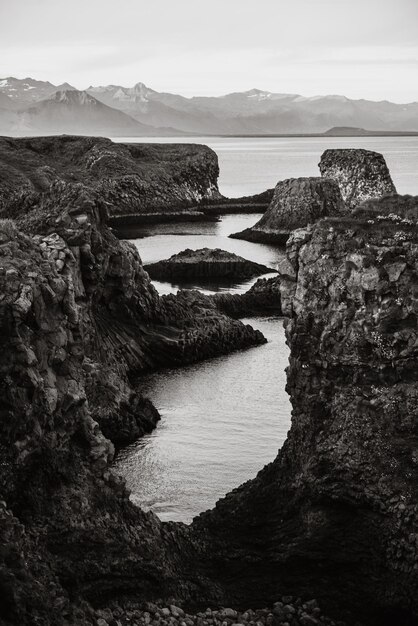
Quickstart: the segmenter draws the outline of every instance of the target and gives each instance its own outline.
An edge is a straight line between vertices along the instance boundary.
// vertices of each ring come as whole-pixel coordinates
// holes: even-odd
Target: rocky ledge
[[[253,315],[282,315],[280,284],[281,286],[281,276],[271,278],[260,278],[256,282],[248,291],[243,294],[234,294],[221,292],[208,296],[219,310],[234,318],[249,317]]]
[[[362,149],[328,149],[322,154],[319,167],[322,176],[334,180],[338,183],[343,199],[351,210],[363,201],[397,193],[383,155],[379,153]]]
[[[274,272],[276,270],[254,262],[232,253],[219,249],[202,248],[195,250],[187,249],[178,253],[165,260],[145,265],[144,268],[153,279],[164,281],[184,281],[196,279],[203,281],[210,281],[214,279],[229,280],[241,280],[263,274]]]
[[[324,216],[343,215],[345,208],[338,186],[334,181],[316,177],[306,178],[289,179],[279,182],[276,186],[271,203],[262,218],[252,227],[241,232],[229,235],[233,238],[242,239],[249,241],[270,243],[284,245],[293,229],[306,226]]]
[[[22,203],[36,205],[52,184],[61,183],[82,183],[88,192],[97,194],[108,207],[109,218],[123,217],[128,225],[135,217],[140,217],[146,222],[149,215],[155,220],[157,215],[181,214],[185,211],[194,210],[203,201],[222,199],[217,184],[219,171],[217,155],[208,146],[193,144],[171,144],[115,143],[106,138],[71,136],[53,136],[37,138],[0,138],[0,204],[6,202],[11,212],[13,205],[19,211]]]

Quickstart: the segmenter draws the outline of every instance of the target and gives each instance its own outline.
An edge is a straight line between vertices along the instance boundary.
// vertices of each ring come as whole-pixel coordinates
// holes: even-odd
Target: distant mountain
[[[16,105],[12,99],[7,95],[4,93],[0,91],[0,108],[4,109],[8,109],[12,110],[16,109]]]
[[[189,97],[156,91],[139,82],[131,88],[119,85],[91,86],[84,92],[77,91],[71,85],[55,86],[48,82],[9,77],[0,80],[0,129],[11,128],[10,115],[6,115],[5,110],[17,109],[23,114],[14,118],[20,133],[26,124],[29,133],[36,121],[36,127],[49,128],[66,128],[65,132],[71,132],[70,128],[88,129],[89,133],[99,132],[109,135],[115,134],[115,128],[127,130],[121,134],[144,135],[184,134],[207,135],[267,135],[324,133],[335,127],[342,128],[369,129],[365,132],[395,132],[418,131],[418,103],[398,104],[385,101],[352,100],[342,95],[333,95],[306,97],[296,94],[275,93],[258,89],[232,93],[218,97]],[[67,93],[87,94],[107,108],[103,109],[86,100],[82,102],[78,95],[75,102],[66,104],[53,94]],[[54,104],[38,106],[45,101],[60,104],[59,110]],[[126,117],[116,117],[117,113]]]
[[[30,78],[22,79],[17,79],[13,77],[0,79],[0,93],[8,96],[15,106],[15,108],[24,108],[31,104],[47,98],[58,91],[69,90],[76,89],[67,83],[59,85],[54,85],[47,81],[38,81]]]
[[[365,128],[372,130],[405,131],[418,131],[418,103],[397,104],[386,101],[376,102],[364,100],[351,100],[344,96],[334,95],[307,97],[296,94],[274,93],[257,89],[229,94],[219,97],[197,97],[187,98],[178,95],[157,92],[149,88],[142,83],[137,83],[133,88],[112,85],[99,87],[90,87],[87,91],[106,104],[124,111],[139,121],[156,126],[172,125],[180,130],[196,133],[225,134],[275,134],[298,133],[322,133],[335,126]]]
[[[73,134],[123,136],[129,135],[140,136],[156,135],[157,130],[153,127],[142,124],[120,111],[103,104],[86,92],[72,90],[56,91],[52,96],[25,109],[13,112],[0,110],[0,131],[5,134]]]

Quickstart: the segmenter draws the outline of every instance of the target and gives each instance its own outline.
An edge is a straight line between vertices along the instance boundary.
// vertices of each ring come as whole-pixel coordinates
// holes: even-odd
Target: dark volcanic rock
[[[291,431],[276,460],[261,471],[255,480],[248,482],[217,503],[216,510],[201,515],[195,526],[216,539],[211,543],[214,554],[230,554],[223,561],[222,585],[229,587],[231,594],[263,604],[277,586],[289,593],[309,593],[337,611],[370,624],[416,624],[418,620],[417,587],[418,486],[417,451],[418,395],[418,298],[418,207],[412,208],[411,198],[400,199],[396,213],[391,198],[381,200],[379,211],[362,208],[361,216],[329,219],[295,232],[287,244],[288,260],[293,269],[282,280],[282,308],[288,318],[286,334],[291,349],[287,388],[293,404]],[[389,202],[386,214],[383,205]]]
[[[110,216],[127,215],[168,214],[195,208],[203,200],[222,198],[217,186],[219,170],[217,156],[208,146],[193,144],[132,144],[114,143],[110,140],[103,138],[72,136],[37,138],[0,138],[0,209],[7,204],[11,211],[14,204],[19,212],[23,197],[27,208],[40,202],[43,194],[48,194],[50,183],[65,182],[82,182],[89,191],[98,193],[102,201],[107,204]]]
[[[204,248],[196,250],[187,249],[164,260],[143,266],[153,279],[167,281],[198,279],[209,281],[213,279],[236,280],[243,279],[275,271],[269,267],[248,260],[235,254],[219,249]]]
[[[353,208],[362,202],[366,200],[396,193],[396,189],[393,183],[384,158],[380,153],[361,149],[328,149],[322,154],[319,167],[322,176],[333,179],[338,183],[342,196],[348,207]]]
[[[154,602],[192,606],[224,606],[213,625],[237,623],[302,626],[324,623],[315,600],[338,617],[374,626],[413,625],[418,622],[418,486],[418,292],[418,211],[416,199],[391,197],[363,206],[349,216],[326,219],[292,234],[280,273],[281,303],[288,320],[286,330],[290,351],[287,388],[293,403],[292,428],[277,458],[252,479],[219,501],[214,510],[200,515],[191,526],[166,523],[132,505],[122,480],[109,469],[114,452],[112,443],[104,437],[98,421],[108,428],[111,411],[123,415],[122,404],[128,400],[127,429],[136,407],[143,411],[138,374],[152,367],[186,362],[264,340],[251,328],[218,313],[213,302],[194,291],[158,298],[133,246],[118,241],[106,228],[106,205],[83,184],[55,183],[37,204],[13,205],[19,228],[10,220],[0,221],[0,621],[4,625],[41,626],[144,624],[167,626],[184,610]],[[204,626],[205,618],[194,613],[185,626]],[[242,615],[240,609],[248,606],[269,608]]]
[[[269,189],[261,193],[250,196],[245,196],[234,198],[230,198],[214,199],[209,201],[205,201],[202,203],[201,210],[207,215],[212,215],[240,213],[252,213],[265,211],[271,202],[274,193],[274,189]]]
[[[81,184],[53,183],[37,204],[27,207],[22,199],[21,216],[17,215],[17,206],[13,205],[17,226],[29,233],[38,233],[31,238],[35,247],[34,260],[40,253],[43,263],[34,266],[34,271],[47,273],[42,280],[48,284],[39,295],[31,297],[41,311],[38,323],[46,330],[47,322],[42,320],[42,311],[57,300],[56,288],[67,292],[68,314],[80,324],[79,332],[83,342],[83,365],[86,394],[93,418],[101,424],[106,435],[118,444],[138,437],[151,429],[159,416],[141,396],[138,375],[151,369],[193,361],[264,342],[261,333],[220,314],[210,301],[201,301],[188,308],[182,298],[169,300],[160,299],[143,267],[135,246],[117,240],[106,226],[107,208],[93,191]],[[0,237],[5,238],[2,253],[4,261],[19,266],[19,259],[23,254],[15,226],[10,220],[2,221]],[[61,334],[54,359],[59,367],[66,369],[65,360],[69,349]],[[8,214],[10,208],[4,199],[3,214]],[[57,278],[52,274],[48,264],[58,273]],[[15,288],[19,290],[19,281],[16,277]],[[52,388],[55,379],[51,374]]]
[[[338,186],[334,181],[316,177],[306,178],[289,179],[279,182],[276,186],[273,198],[269,207],[261,219],[252,227],[241,232],[230,235],[230,237],[251,241],[281,244],[285,244],[291,231],[304,226],[317,220],[322,217],[343,214],[345,209]]]
[[[253,314],[258,315],[270,315],[274,314],[278,315],[282,315],[281,300],[281,294],[280,290],[281,278],[278,276],[271,278],[260,278],[245,294],[217,293],[210,297],[218,309],[230,316],[238,318],[248,316]]]
[[[134,245],[118,241],[106,226],[106,208],[94,192],[80,184],[54,183],[35,205],[14,205],[15,220],[0,220],[0,447],[2,458],[0,473],[0,579],[0,621],[7,624],[48,625],[95,623],[83,598],[98,602],[119,595],[151,599],[176,593],[187,597],[194,586],[175,564],[182,549],[184,531],[180,528],[175,536],[152,516],[130,505],[123,481],[109,471],[115,448],[102,432],[120,445],[153,428],[158,416],[152,405],[141,397],[141,373],[153,368],[183,364],[265,342],[261,332],[219,313],[214,304],[195,293],[160,298],[151,284]],[[184,551],[194,553],[192,542]]]

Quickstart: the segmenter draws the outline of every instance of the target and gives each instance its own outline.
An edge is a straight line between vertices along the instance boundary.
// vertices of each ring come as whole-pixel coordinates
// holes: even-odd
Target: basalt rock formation
[[[184,281],[196,279],[203,281],[210,281],[214,279],[227,280],[240,280],[275,271],[271,268],[244,258],[235,254],[219,249],[202,248],[197,250],[186,249],[172,256],[168,259],[145,265],[144,268],[153,279],[167,281]]]
[[[343,198],[349,208],[354,208],[363,201],[397,193],[383,155],[379,153],[362,149],[328,149],[322,154],[319,167],[322,176],[335,180],[338,184]]]
[[[286,333],[291,352],[287,388],[293,404],[292,425],[288,438],[275,461],[265,467],[253,481],[248,482],[218,502],[214,510],[200,516],[194,525],[212,537],[213,554],[223,554],[221,583],[239,602],[244,598],[261,603],[274,595],[274,588],[313,594],[350,621],[356,617],[367,624],[417,624],[418,502],[417,435],[418,413],[418,323],[418,198],[400,197],[371,202],[360,207],[352,217],[328,219],[294,233],[287,247],[289,270],[281,277],[283,313],[288,317]]]
[[[199,582],[191,583],[175,563],[182,549],[182,529],[175,536],[151,514],[145,514],[130,504],[123,481],[108,471],[115,451],[112,443],[125,443],[153,428],[159,416],[149,401],[140,396],[140,374],[154,368],[183,364],[265,342],[261,333],[220,313],[212,302],[192,293],[160,298],[151,284],[134,245],[118,241],[106,226],[106,205],[88,186],[60,181],[55,183],[34,202],[30,194],[26,204],[22,191],[20,209],[14,199],[3,195],[2,215],[13,214],[16,220],[0,219],[0,417],[0,492],[1,496],[0,519],[0,623],[5,624],[73,624],[96,623],[84,598],[97,602],[119,591],[122,595],[134,592],[141,598],[175,593],[180,597],[199,587]]]
[[[221,352],[228,336],[236,347],[263,340],[253,330],[222,315],[199,292],[183,292],[178,296],[157,297],[134,246],[118,241],[106,226],[106,205],[81,184],[57,183],[36,203],[14,205],[15,222],[2,220],[0,231],[0,624],[21,626],[108,625],[134,623],[169,626],[174,609],[160,613],[157,605],[142,603],[175,598],[189,606],[233,606],[218,616],[230,626],[238,616],[235,609],[268,607],[284,596],[265,617],[265,625],[318,626],[319,614],[305,600],[315,597],[334,616],[346,618],[348,624],[413,625],[418,623],[418,489],[418,365],[418,198],[385,198],[362,205],[350,216],[322,220],[292,234],[280,272],[281,304],[287,320],[286,335],[291,350],[287,386],[293,403],[292,428],[276,459],[251,480],[218,502],[215,509],[199,516],[191,526],[163,522],[133,505],[122,480],[110,471],[114,448],[99,427],[107,406],[118,415],[125,399],[128,413],[140,404],[140,373],[152,367],[194,360],[200,355]],[[138,615],[138,608],[147,608],[150,616]]]
[[[23,199],[27,207],[31,204],[35,205],[52,184],[59,182],[82,182],[87,191],[96,192],[108,207],[109,216],[135,216],[177,213],[195,208],[202,201],[221,198],[217,185],[219,171],[217,155],[207,146],[192,144],[131,144],[115,143],[106,138],[71,136],[37,138],[0,138],[0,203],[14,204],[18,211]]]
[[[273,198],[267,210],[261,219],[252,227],[241,232],[230,235],[230,237],[249,241],[271,243],[284,245],[293,230],[304,226],[326,216],[342,215],[346,209],[337,185],[334,181],[317,177],[305,178],[289,179],[279,182],[275,188]]]
[[[280,284],[281,286],[281,276],[270,278],[260,278],[256,282],[248,291],[243,294],[235,294],[222,292],[209,296],[218,309],[228,315],[235,318],[248,317],[254,315],[282,315]]]
[[[27,314],[32,316],[32,307],[36,305],[40,311],[37,323],[46,328],[47,322],[42,320],[42,311],[67,298],[68,314],[80,327],[78,331],[83,341],[83,367],[85,374],[87,395],[91,402],[93,417],[99,421],[105,434],[118,442],[137,437],[154,426],[158,416],[140,396],[135,378],[148,369],[187,362],[244,347],[264,341],[259,333],[220,314],[210,302],[191,303],[184,296],[177,298],[159,298],[144,269],[135,246],[117,240],[106,226],[107,207],[97,195],[83,185],[60,182],[54,184],[42,195],[37,204],[24,205],[20,216],[14,203],[7,204],[7,197],[3,197],[2,215],[15,214],[17,227],[32,237],[34,259],[42,258],[42,263],[34,265],[34,271],[43,274],[32,278],[48,285],[40,291],[29,282],[24,284],[19,259],[27,243],[16,234],[12,222],[6,222],[2,231],[4,263],[9,262],[16,272],[10,272],[11,289],[15,294],[22,290],[31,294]],[[64,334],[60,331],[56,341],[54,363],[64,362],[69,349]],[[48,388],[55,394],[56,373],[48,375]]]
[[[251,213],[262,212],[266,210],[271,202],[274,194],[274,189],[268,189],[262,193],[234,198],[228,198],[216,199],[204,202],[200,208],[207,215],[231,214],[236,213]]]

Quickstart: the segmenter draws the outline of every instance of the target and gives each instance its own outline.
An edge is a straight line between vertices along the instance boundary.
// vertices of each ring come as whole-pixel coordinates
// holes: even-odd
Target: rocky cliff
[[[287,387],[293,406],[291,431],[276,460],[262,470],[256,479],[241,486],[218,503],[215,510],[202,515],[195,525],[217,540],[213,542],[214,565],[222,562],[222,586],[238,599],[262,603],[274,595],[276,588],[313,594],[349,620],[361,619],[367,624],[418,624],[417,585],[418,506],[417,431],[418,415],[417,324],[418,198],[396,197],[365,204],[350,218],[328,219],[294,233],[288,244],[287,270],[281,276],[282,306],[287,319],[286,335],[291,351]]]
[[[344,214],[345,208],[338,186],[334,181],[317,177],[289,179],[280,182],[276,185],[271,203],[261,219],[252,227],[241,232],[230,235],[231,238],[244,239],[249,241],[281,244],[285,244],[291,231],[304,226],[326,216],[340,215]]]
[[[361,149],[328,149],[322,154],[319,167],[322,176],[333,179],[338,183],[343,198],[349,208],[354,208],[363,201],[397,193],[384,158],[380,153]]]
[[[206,146],[193,144],[130,144],[114,143],[106,138],[70,136],[36,138],[0,138],[0,202],[9,206],[14,203],[19,209],[23,195],[26,205],[36,205],[53,182],[81,182],[90,190],[99,194],[102,201],[108,205],[110,216],[171,213],[196,207],[202,200],[221,199],[217,185],[219,171],[216,153]]]

